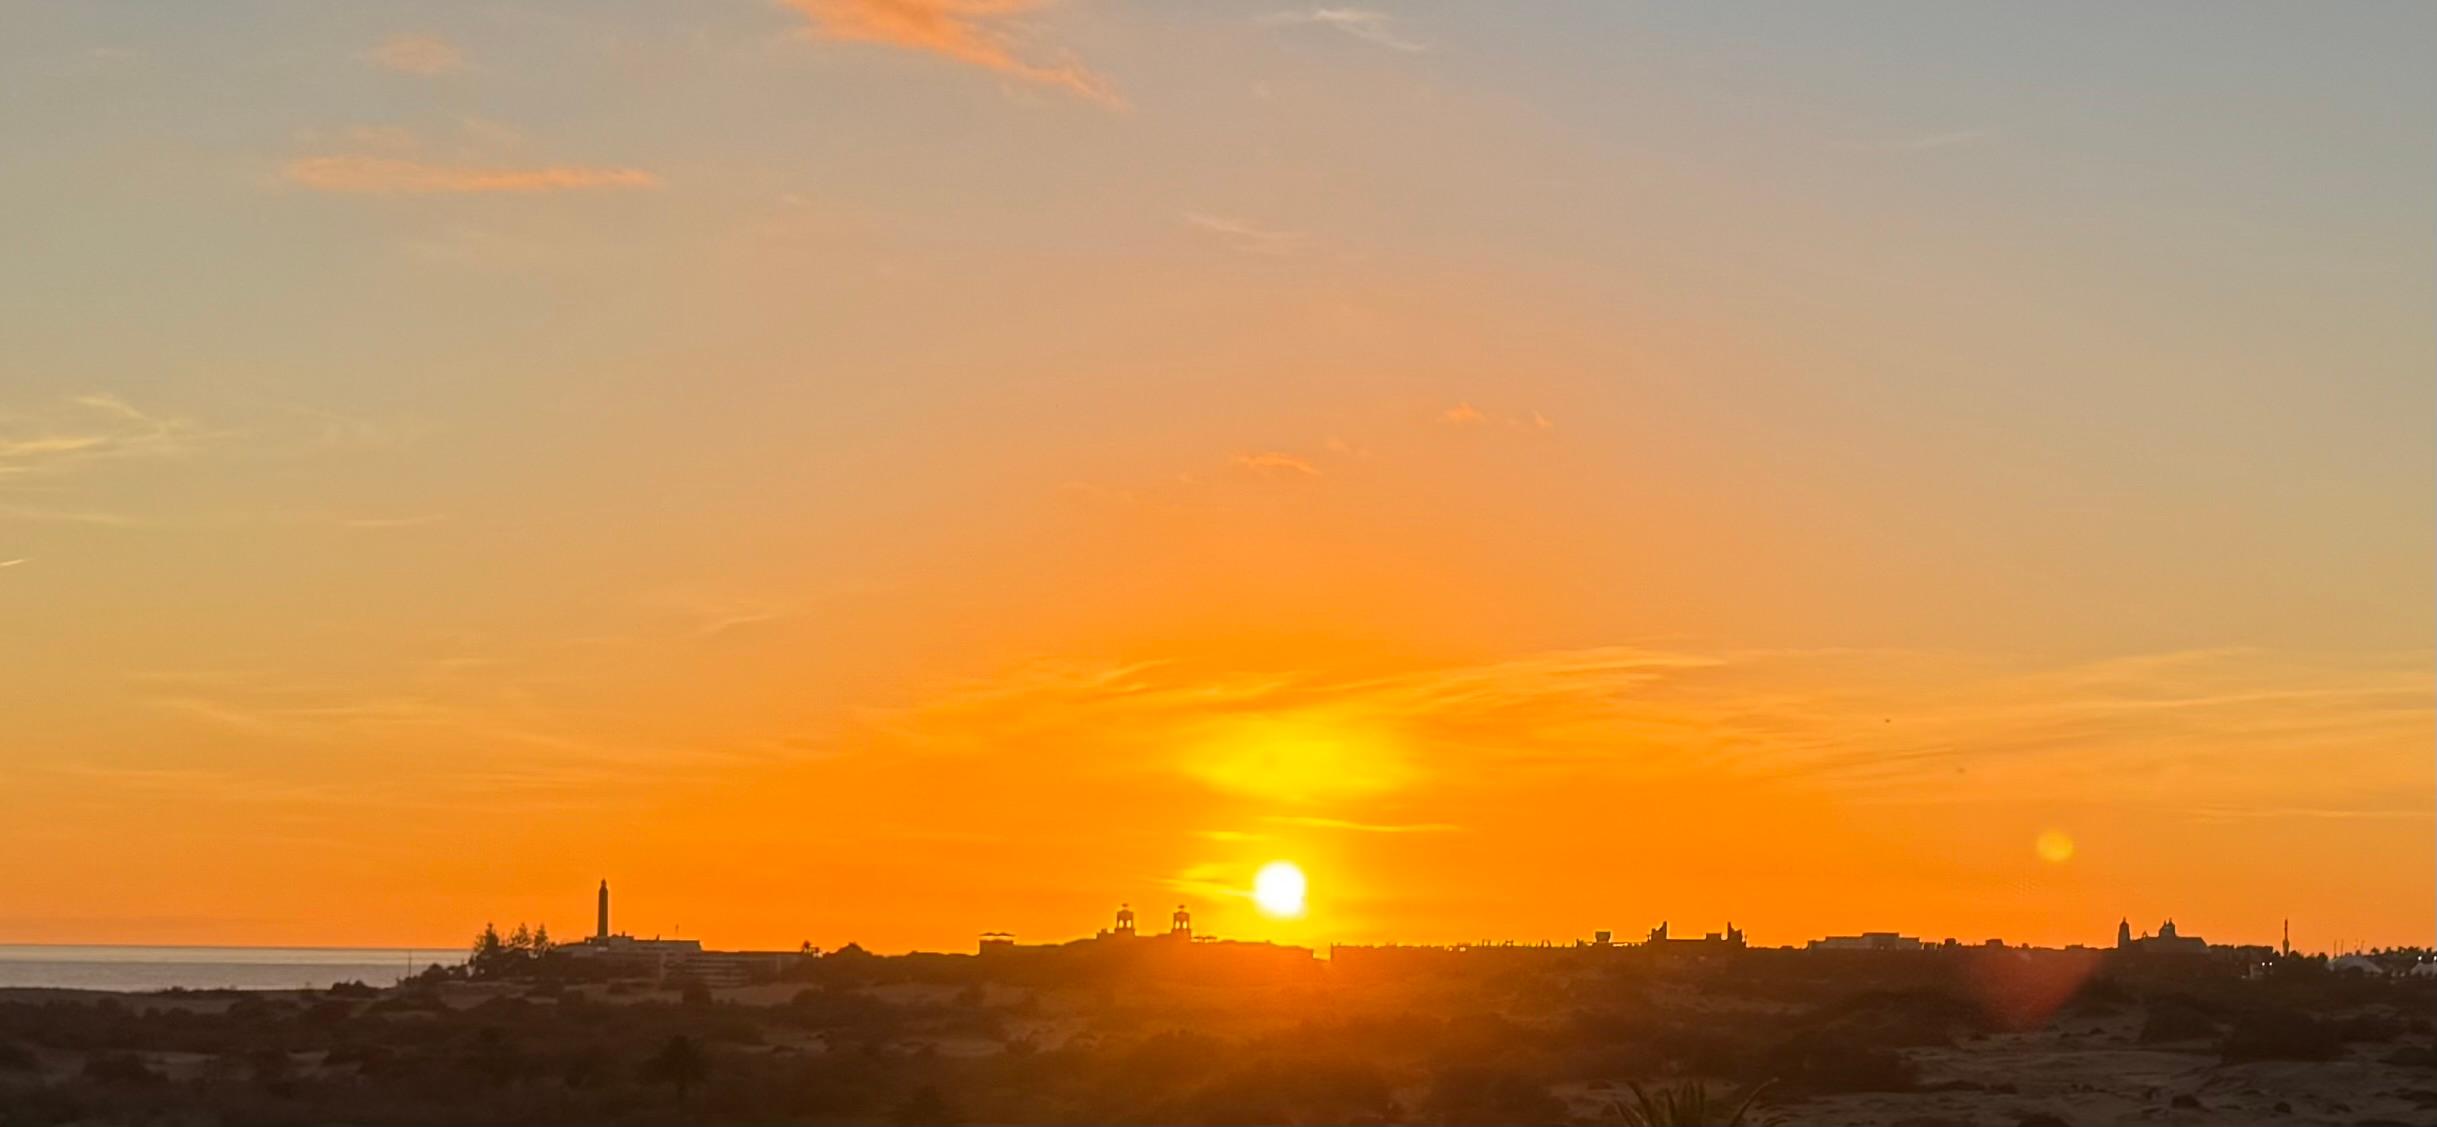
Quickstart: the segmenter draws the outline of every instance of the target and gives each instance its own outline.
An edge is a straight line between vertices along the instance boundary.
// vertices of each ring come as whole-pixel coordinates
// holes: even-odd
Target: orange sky
[[[2232,11],[2206,44],[2134,17],[2109,36],[2059,38],[2032,13],[1806,13],[1801,44],[1736,14],[1580,6],[1527,23],[1461,3],[1397,9],[805,1],[627,10],[366,7],[293,19],[72,8],[37,15],[0,55],[36,96],[7,100],[0,127],[54,158],[0,183],[22,249],[0,262],[0,717],[0,942],[450,945],[491,919],[581,932],[605,876],[626,928],[729,945],[965,949],[983,929],[1056,940],[1186,901],[1207,933],[1302,942],[1517,940],[1742,926],[1766,945],[1861,929],[2046,943],[2109,942],[2119,916],[2235,942],[2428,943],[2437,929],[2432,694],[2431,104],[2395,13],[2348,12],[2298,48],[2274,10]],[[1306,915],[1273,920],[1247,899],[1254,870],[1283,858],[1310,875]]]

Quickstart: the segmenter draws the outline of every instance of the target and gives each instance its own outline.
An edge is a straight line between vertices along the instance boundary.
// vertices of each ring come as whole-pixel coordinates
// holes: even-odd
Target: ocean
[[[337,982],[360,981],[373,986],[390,986],[411,970],[419,971],[433,962],[456,964],[465,954],[458,949],[302,948],[35,945],[0,945],[0,987],[38,987],[136,991],[187,989],[324,989]]]

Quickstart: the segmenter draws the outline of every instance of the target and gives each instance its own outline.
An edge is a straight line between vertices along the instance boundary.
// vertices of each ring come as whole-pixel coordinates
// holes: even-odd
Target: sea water
[[[132,991],[184,989],[324,989],[337,982],[356,981],[384,987],[433,963],[454,964],[463,960],[463,952],[452,949],[205,947],[46,945],[0,945],[0,987],[37,987]]]

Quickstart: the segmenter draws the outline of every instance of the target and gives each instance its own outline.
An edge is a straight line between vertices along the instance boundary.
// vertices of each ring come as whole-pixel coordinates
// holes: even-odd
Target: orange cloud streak
[[[1120,100],[1102,79],[1077,65],[1043,66],[1018,59],[984,21],[1039,7],[1039,0],[784,0],[811,21],[820,34],[839,39],[872,42],[932,53],[1040,84],[1060,87],[1093,100],[1115,103]]]

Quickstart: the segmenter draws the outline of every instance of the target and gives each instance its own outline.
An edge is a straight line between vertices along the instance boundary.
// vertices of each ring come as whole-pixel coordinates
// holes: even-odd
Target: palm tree
[[[1726,1097],[1713,1098],[1707,1085],[1696,1080],[1649,1092],[1636,1083],[1628,1083],[1634,1102],[1618,1108],[1624,1123],[1631,1127],[1741,1127],[1767,1121],[1747,1117],[1754,1101],[1774,1081],[1764,1082],[1744,1093],[1739,1101],[1729,1104]]]

